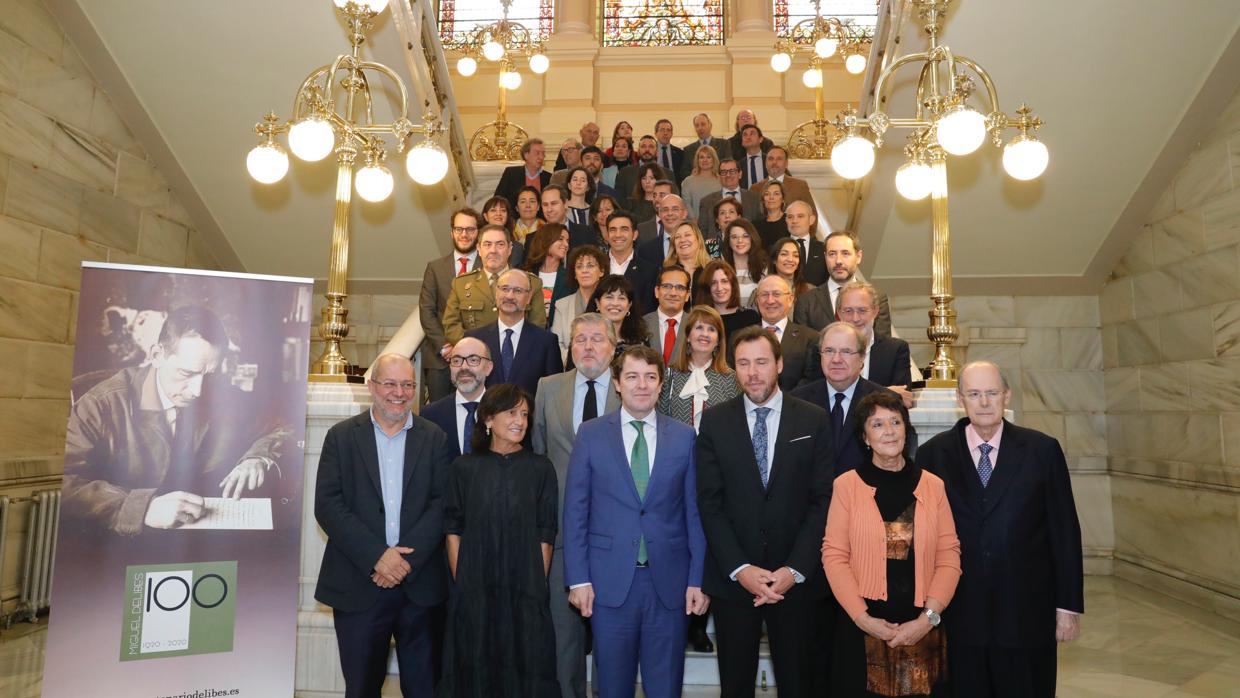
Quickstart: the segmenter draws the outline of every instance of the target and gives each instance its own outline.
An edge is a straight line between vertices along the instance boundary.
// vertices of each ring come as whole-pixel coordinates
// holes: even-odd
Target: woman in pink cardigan
[[[907,410],[897,395],[883,390],[863,397],[856,411],[856,425],[870,456],[869,462],[837,478],[828,515],[823,550],[823,566],[836,599],[853,623],[838,622],[832,653],[832,696],[939,696],[947,693],[946,644],[939,615],[951,600],[961,573],[959,543],[942,480],[903,457],[909,421]]]

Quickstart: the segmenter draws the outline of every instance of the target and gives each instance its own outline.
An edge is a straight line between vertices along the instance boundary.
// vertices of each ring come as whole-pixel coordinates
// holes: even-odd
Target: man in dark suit
[[[908,343],[896,337],[876,337],[874,323],[879,311],[878,292],[870,283],[855,280],[847,283],[840,291],[837,306],[837,318],[852,325],[866,337],[867,344],[863,357],[864,361],[861,376],[884,386],[901,395],[907,407],[912,407],[912,396],[906,387],[912,378],[912,366]]]
[[[713,599],[722,698],[753,698],[760,640],[764,621],[780,698],[800,698],[827,695],[827,687],[818,685],[816,663],[829,660],[814,653],[832,630],[824,626],[822,608],[830,594],[821,563],[821,549],[832,482],[830,426],[827,415],[819,407],[785,394],[778,387],[778,374],[783,368],[781,344],[770,331],[750,326],[734,337],[737,381],[744,393],[703,413],[697,440],[698,505],[708,545],[704,589]]]
[[[332,608],[347,697],[378,698],[385,677],[390,647],[395,636],[402,694],[408,696],[434,697],[438,666],[437,614],[449,591],[443,549],[443,492],[452,453],[446,436],[437,426],[411,413],[415,387],[413,368],[407,357],[387,353],[377,358],[368,386],[374,402],[370,410],[332,426],[325,438],[318,466],[314,514],[327,539],[314,599]]]
[[[730,157],[730,146],[726,139],[719,138],[712,136],[713,124],[709,116],[704,112],[693,116],[693,124],[697,139],[683,148],[683,155],[680,168],[676,173],[677,181],[681,182],[693,172],[697,150],[704,145],[708,145],[714,148],[720,160]]]
[[[600,133],[600,128],[595,122],[587,122],[579,129],[580,144],[583,149],[599,145]],[[557,157],[554,167],[556,171],[567,168],[567,164],[564,159],[562,152]]]
[[[741,176],[740,167],[735,159],[729,158],[721,159],[719,173],[721,190],[704,196],[699,206],[698,223],[704,236],[712,236],[719,232],[716,226],[714,211],[716,204],[726,196],[741,202],[741,215],[752,222],[762,215],[761,197],[740,185]]]
[[[540,382],[532,416],[533,450],[551,460],[555,468],[559,485],[559,510],[563,511],[564,489],[576,435],[582,423],[620,408],[620,400],[614,390],[610,389],[608,373],[616,342],[615,330],[607,320],[597,313],[585,313],[574,319],[570,332],[570,348],[575,368],[567,372],[544,377]],[[556,637],[557,673],[562,698],[587,698],[586,679],[587,623],[578,610],[569,604],[562,561],[563,533],[562,529],[557,536],[553,563],[548,577],[551,615]]]
[[[821,368],[825,377],[803,385],[793,391],[793,395],[826,409],[830,416],[834,444],[833,461],[836,475],[855,469],[863,463],[866,456],[861,438],[857,436],[855,419],[857,408],[862,398],[871,393],[886,390],[882,385],[861,377],[866,336],[846,322],[836,322],[823,329],[820,336]],[[910,424],[906,443],[906,453],[910,458],[916,449],[916,435]]]
[[[673,136],[673,125],[671,121],[665,118],[657,121],[655,127],[655,136],[657,147],[657,156],[656,160],[669,176],[679,181],[677,174],[681,169],[683,161],[683,150],[679,147],[672,144],[671,140]]]
[[[568,201],[570,197],[566,187],[558,184],[551,184],[544,188],[540,195],[540,204],[544,219],[548,223],[556,223],[564,226],[569,232],[570,239],[569,244],[570,248],[585,244],[595,244],[595,233],[590,226],[568,220]]]
[[[847,231],[834,231],[828,234],[824,243],[826,268],[829,278],[816,289],[804,294],[798,299],[794,316],[796,321],[818,330],[835,321],[839,291],[846,284],[854,280],[864,280],[859,271],[859,267],[863,254],[859,241],[854,233]],[[892,326],[887,295],[877,290],[878,313],[874,320],[875,336],[880,338],[892,336]]]
[[[1057,440],[1042,433],[1007,422],[1003,417],[1012,392],[999,367],[989,362],[972,362],[960,370],[957,397],[967,413],[951,430],[938,434],[918,450],[916,462],[943,479],[961,543],[962,577],[943,619],[952,640],[948,652],[954,695],[963,698],[1051,698],[1056,694],[1056,642],[1069,642],[1079,637],[1079,615],[1084,612],[1081,533],[1064,454]]]
[[[495,289],[498,312],[498,320],[469,331],[467,336],[474,337],[486,344],[492,357],[498,357],[486,382],[487,386],[503,383],[517,384],[532,396],[536,393],[539,380],[544,376],[564,371],[558,341],[553,333],[526,320],[526,310],[533,285],[533,275],[522,270],[510,269],[499,276]]]
[[[761,318],[761,327],[772,331],[782,346],[782,368],[779,380],[781,389],[789,393],[799,385],[821,378],[818,356],[818,336],[812,329],[790,322],[789,315],[793,301],[793,293],[787,282],[777,275],[773,274],[762,278],[754,292],[755,302]]]
[[[642,317],[650,336],[650,344],[668,365],[683,342],[682,324],[684,317],[684,308],[691,294],[691,280],[687,271],[679,266],[668,266],[661,270],[658,284],[655,288],[655,295],[658,301],[657,308]],[[670,345],[668,339],[673,340]]]
[[[657,219],[638,224],[638,255],[659,266],[665,261],[670,251],[670,241],[676,230],[686,219],[688,213],[684,200],[678,195],[669,192],[656,201]]]
[[[528,185],[536,187],[540,191],[550,183],[551,173],[543,170],[546,151],[545,144],[540,138],[528,139],[522,146],[521,153],[524,164],[507,167],[502,173],[493,195],[503,196],[509,200],[515,211],[517,196],[521,188]]]
[[[658,151],[656,138],[650,135],[644,135],[638,140],[635,152],[639,161],[634,165],[620,169],[615,179],[615,189],[628,197],[635,189],[640,175],[641,166],[647,163],[658,164]],[[658,179],[674,179],[674,171],[664,170],[660,165],[660,172],[657,176]]]
[[[490,351],[484,342],[473,337],[465,337],[454,346],[449,359],[449,369],[455,390],[449,395],[427,405],[421,411],[421,416],[435,424],[448,436],[453,458],[464,453],[469,453],[477,406],[485,392],[485,381],[491,372],[493,364]]]
[[[801,274],[804,281],[815,286],[819,286],[828,280],[824,243],[817,238],[817,218],[813,206],[801,201],[794,201],[785,208],[785,221],[791,238],[798,246],[801,259]],[[776,257],[775,241],[764,240],[772,260]]]
[[[642,312],[657,305],[657,300],[654,295],[654,288],[657,283],[661,262],[657,263],[637,257],[635,246],[637,238],[637,230],[631,214],[623,210],[618,210],[608,218],[607,227],[609,269],[607,273],[623,275],[632,284]]]
[[[706,544],[698,511],[693,427],[655,411],[665,373],[661,357],[648,346],[631,346],[612,363],[613,387],[621,396],[621,409],[580,425],[570,461],[564,504],[564,567],[570,602],[592,621],[600,696],[632,696],[639,669],[644,693],[652,698],[681,695],[688,613],[703,615],[710,601],[701,591]]]
[[[734,124],[735,132],[728,140],[731,155],[740,161],[746,149],[743,144],[743,137],[742,130],[747,125],[758,126],[756,115],[751,109],[741,109],[737,114]],[[760,151],[764,153],[775,145],[769,138],[762,137],[759,129],[758,135],[762,138],[759,142]]]
[[[807,181],[787,174],[788,152],[781,146],[774,146],[766,151],[765,162],[767,177],[760,181],[750,186],[750,190],[760,196],[765,185],[771,181],[779,181],[783,186],[784,202],[786,206],[793,201],[802,201],[814,207],[814,200]]]
[[[609,195],[621,201],[624,197],[617,190],[602,181],[601,173],[604,167],[602,150],[596,146],[588,146],[583,148],[581,157],[582,165],[590,176],[594,184],[595,196],[602,195]]]
[[[757,126],[749,124],[741,127],[741,150],[733,152],[741,167],[742,186],[748,188],[767,177],[765,159],[765,153],[769,148],[764,147],[762,132]]]
[[[428,262],[423,275],[419,300],[419,317],[425,336],[421,349],[425,381],[429,397],[428,403],[438,400],[452,392],[446,362],[451,347],[444,330],[443,317],[452,288],[453,279],[477,269],[481,264],[477,250],[477,242],[482,221],[481,215],[471,208],[461,208],[451,216],[453,252]]]

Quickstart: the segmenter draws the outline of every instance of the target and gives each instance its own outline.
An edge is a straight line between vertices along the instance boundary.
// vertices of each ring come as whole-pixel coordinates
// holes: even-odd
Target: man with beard
[[[733,339],[737,381],[743,394],[704,412],[696,444],[698,504],[708,546],[703,589],[713,600],[722,698],[750,698],[754,697],[762,629],[765,622],[779,698],[804,698],[828,694],[827,687],[819,685],[816,651],[822,649],[822,609],[829,592],[820,557],[832,480],[830,427],[827,414],[819,407],[784,393],[779,386],[779,372],[783,369],[782,346],[771,330],[748,326]]]
[[[767,178],[751,186],[750,191],[760,196],[765,185],[771,181],[778,181],[783,185],[785,206],[794,201],[802,201],[813,207],[814,203],[807,181],[787,174],[788,154],[786,149],[781,146],[775,146],[766,151],[765,162]]]
[[[422,347],[424,378],[431,403],[449,394],[451,388],[446,362],[453,345],[447,340],[443,323],[443,317],[454,279],[469,273],[481,264],[476,248],[482,217],[472,208],[462,208],[453,213],[451,227],[453,252],[428,263],[424,271],[419,300],[419,316],[425,337]]]
[[[576,434],[582,423],[619,409],[620,401],[616,393],[609,388],[607,374],[617,340],[612,324],[597,313],[585,313],[574,319],[570,332],[570,346],[574,369],[564,373],[543,377],[539,384],[532,416],[533,451],[548,457],[555,467],[559,486],[559,511],[563,509],[564,487]],[[561,698],[586,698],[586,674],[587,624],[579,612],[569,604],[562,563],[562,534],[557,534],[553,562],[549,576],[551,614],[556,638],[557,674],[561,689]]]
[[[510,269],[499,275],[494,291],[497,300],[498,316],[496,320],[469,331],[467,336],[479,339],[486,345],[492,357],[498,357],[486,382],[488,386],[504,383],[516,384],[531,395],[535,394],[540,378],[562,372],[563,366],[558,340],[553,333],[526,320],[526,312],[531,301],[530,296],[533,282],[538,279],[537,275],[517,269]]]
[[[420,414],[441,428],[446,434],[453,451],[453,457],[470,453],[470,444],[475,422],[475,413],[479,402],[485,392],[485,379],[490,375],[493,365],[489,348],[481,341],[472,337],[465,337],[454,346],[448,363],[452,382],[456,389],[453,393],[427,405]]]
[[[615,184],[615,189],[627,196],[631,195],[636,186],[642,165],[648,163],[657,163],[658,148],[656,139],[650,135],[644,135],[638,142],[636,153],[638,157],[638,164],[621,169],[617,174]],[[665,171],[658,179],[668,179],[674,177],[674,173]]]
[[[603,151],[595,146],[587,146],[582,150],[581,164],[593,180],[595,187],[595,196],[602,194],[610,195],[619,199],[625,198],[615,189],[602,181],[603,159]]]
[[[453,279],[443,319],[444,333],[448,341],[454,344],[464,337],[465,332],[495,321],[498,317],[495,287],[501,274],[509,269],[508,264],[511,248],[507,231],[501,226],[488,223],[479,234],[478,250],[483,265],[474,271]],[[542,298],[542,284],[537,275],[530,275],[531,292],[527,299],[525,311],[528,319],[534,324],[543,328],[546,324],[546,310]]]
[[[835,320],[839,291],[845,284],[859,278],[858,268],[862,258],[862,249],[855,234],[848,231],[834,231],[827,236],[825,243],[825,266],[819,264],[830,276],[818,288],[804,294],[797,300],[794,321],[819,331]],[[874,321],[875,337],[892,337],[892,329],[887,295],[878,291],[878,313]],[[790,231],[793,224],[789,221]]]

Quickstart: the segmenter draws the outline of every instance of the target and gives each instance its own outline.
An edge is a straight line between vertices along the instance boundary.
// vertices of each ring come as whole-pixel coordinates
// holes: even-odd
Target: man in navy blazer
[[[470,331],[467,336],[479,339],[487,346],[493,359],[493,367],[486,381],[487,386],[503,383],[510,383],[520,386],[532,396],[536,394],[538,382],[543,376],[556,374],[564,371],[558,340],[553,333],[525,320],[524,312],[532,287],[529,272],[511,269],[498,277],[495,288],[499,319]]]
[[[706,544],[698,512],[693,428],[654,411],[665,375],[661,357],[647,346],[634,346],[627,349],[612,365],[613,384],[621,399],[621,409],[580,425],[571,457],[565,490],[563,535],[565,578],[571,603],[592,620],[600,697],[632,696],[639,666],[645,695],[651,698],[674,698],[681,695],[688,613],[704,614],[710,601],[701,590]]]
[[[485,380],[492,371],[492,356],[486,344],[474,337],[466,336],[453,347],[448,360],[451,382],[455,389],[452,393],[425,406],[420,413],[422,417],[439,426],[448,437],[453,457],[469,452],[476,409],[485,391]]]

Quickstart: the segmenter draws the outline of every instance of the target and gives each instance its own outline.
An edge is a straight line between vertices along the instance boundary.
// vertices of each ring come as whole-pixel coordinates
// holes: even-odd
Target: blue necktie
[[[513,329],[505,329],[505,338],[501,350],[501,364],[505,381],[510,380],[512,366],[515,356],[515,352],[512,339]]]
[[[983,487],[987,487],[993,471],[993,465],[989,456],[994,447],[987,443],[982,443],[979,447],[981,454],[978,464],[977,471]]]
[[[471,444],[472,436],[475,426],[475,411],[478,405],[477,401],[461,403],[466,408],[467,414],[464,422],[463,441],[461,450],[462,454],[469,454],[472,450]]]
[[[750,175],[749,183],[751,186],[759,181],[757,174],[757,155],[749,155]]]
[[[754,409],[755,421],[752,438],[755,456],[759,469],[760,479],[765,490],[769,481],[769,467],[767,459],[768,445],[767,417],[772,409],[764,407],[759,407]]]

